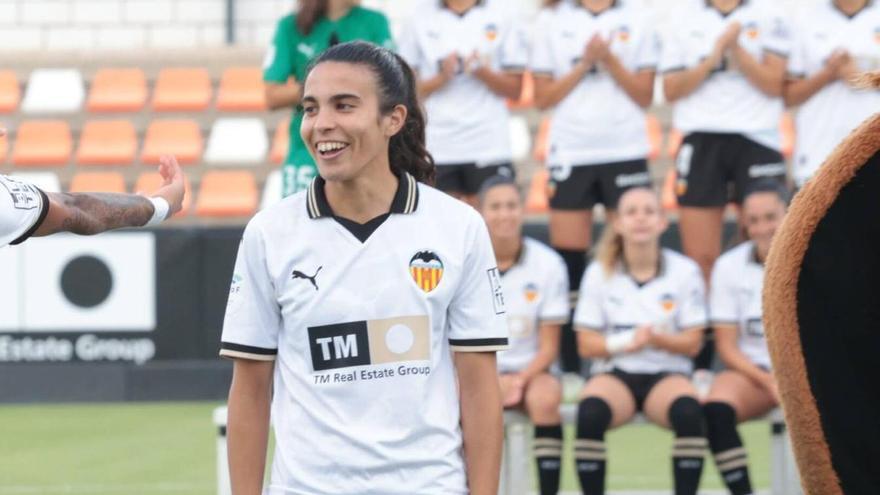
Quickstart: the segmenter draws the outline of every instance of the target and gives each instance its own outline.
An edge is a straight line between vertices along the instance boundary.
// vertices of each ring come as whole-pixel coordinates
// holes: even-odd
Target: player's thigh
[[[705,402],[724,402],[730,404],[736,412],[738,422],[746,421],[766,414],[777,406],[775,400],[770,393],[743,374],[735,371],[727,370],[716,376],[710,389]]]
[[[734,165],[734,188],[733,199],[735,203],[741,204],[747,191],[752,184],[758,181],[771,180],[785,186],[787,178],[787,169],[784,157],[779,151],[741,136],[739,150]]]
[[[728,201],[728,184],[729,180],[726,164],[725,150],[734,135],[722,135],[696,132],[689,134],[685,137],[676,157],[676,183],[675,188],[678,204],[683,207],[723,207]]]
[[[526,409],[530,417],[535,424],[558,424],[560,420],[559,407],[562,400],[562,388],[560,382],[551,374],[544,372],[535,376],[527,383],[524,400]]]
[[[669,415],[669,410],[672,403],[681,396],[688,396],[697,398],[697,391],[686,376],[679,374],[671,374],[666,376],[656,383],[646,397],[644,407],[644,412],[647,418],[654,423],[666,428],[670,428]]]
[[[652,182],[646,159],[638,159],[600,165],[599,178],[601,193],[601,200],[607,212],[615,210],[621,196],[629,189],[639,187],[652,188]]]
[[[679,207],[679,227],[683,250],[686,255],[698,263],[704,275],[707,279],[714,263],[720,254],[723,231],[723,217],[724,211],[723,207]]]
[[[580,396],[581,400],[591,397],[596,397],[605,401],[611,410],[612,414],[612,421],[610,427],[615,428],[624,424],[630,420],[634,415],[636,411],[636,407],[635,400],[632,393],[623,381],[616,377],[610,374],[600,374],[590,379],[585,385]]]

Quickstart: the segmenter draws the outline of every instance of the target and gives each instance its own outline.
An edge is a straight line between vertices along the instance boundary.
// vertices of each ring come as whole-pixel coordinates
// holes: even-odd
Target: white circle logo
[[[414,343],[414,334],[410,328],[401,324],[397,324],[388,329],[385,335],[385,342],[388,349],[395,354],[403,354],[409,351],[412,347]]]

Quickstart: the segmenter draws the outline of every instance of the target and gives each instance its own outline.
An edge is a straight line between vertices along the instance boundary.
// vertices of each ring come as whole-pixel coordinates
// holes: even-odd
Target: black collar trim
[[[391,204],[390,213],[403,214],[410,214],[415,212],[418,205],[419,195],[418,184],[414,177],[407,172],[403,172],[400,176],[397,190]],[[328,202],[324,188],[326,181],[318,175],[310,185],[306,197],[307,211],[310,219],[331,218],[335,216]]]
[[[661,248],[658,258],[656,272],[654,276],[644,281],[637,280],[631,273],[626,263],[625,259],[621,256],[620,267],[623,273],[627,276],[640,288],[641,288],[655,280],[659,279],[665,274],[666,266],[665,257]]]
[[[520,247],[515,256],[514,263],[509,267],[505,270],[500,270],[499,268],[499,273],[503,276],[512,269],[522,263],[526,249],[525,239],[522,237]]]

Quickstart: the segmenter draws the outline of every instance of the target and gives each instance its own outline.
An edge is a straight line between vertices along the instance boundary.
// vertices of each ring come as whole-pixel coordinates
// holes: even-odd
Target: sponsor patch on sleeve
[[[487,271],[492,299],[495,312],[496,315],[504,314],[506,310],[500,274],[498,268],[495,267],[488,270]]]

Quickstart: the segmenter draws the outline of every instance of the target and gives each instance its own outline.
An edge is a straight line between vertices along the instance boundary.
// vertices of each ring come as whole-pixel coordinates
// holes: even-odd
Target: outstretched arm
[[[43,236],[61,232],[70,232],[83,235],[91,235],[118,228],[143,226],[153,219],[156,209],[151,198],[133,194],[103,193],[47,193],[49,201],[49,209],[46,217],[33,236]],[[184,195],[184,178],[179,165],[173,156],[163,156],[160,160],[159,171],[163,179],[163,184],[151,197],[163,200],[168,203],[168,211],[161,220],[166,219],[181,209]]]

